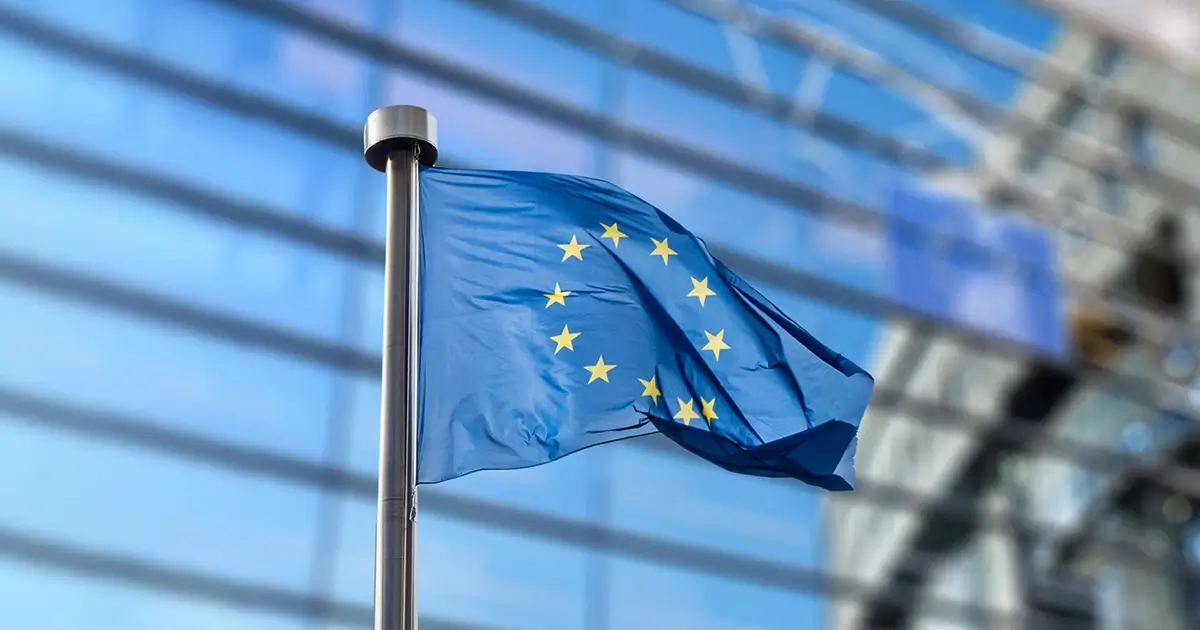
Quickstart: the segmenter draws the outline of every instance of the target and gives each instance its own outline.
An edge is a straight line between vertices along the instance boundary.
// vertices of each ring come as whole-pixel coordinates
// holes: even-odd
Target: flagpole
[[[436,119],[421,107],[394,106],[377,109],[368,116],[364,129],[364,156],[370,167],[387,174],[387,211],[380,446],[375,563],[374,630],[416,630],[416,561],[418,385],[420,224],[419,209],[419,165],[433,166],[437,159]]]

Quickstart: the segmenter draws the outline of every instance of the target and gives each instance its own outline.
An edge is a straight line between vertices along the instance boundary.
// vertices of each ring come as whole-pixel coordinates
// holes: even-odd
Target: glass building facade
[[[914,359],[910,392],[919,396],[957,382],[931,368],[948,366],[957,378],[968,374],[968,400],[945,392],[930,396],[945,403],[988,408],[982,418],[995,418],[997,406],[1015,416],[987,442],[960,426],[923,440],[926,449],[943,456],[905,457],[911,445],[895,432],[931,423],[865,421],[860,440],[860,479],[874,465],[876,474],[934,487],[930,505],[916,516],[893,517],[879,529],[909,529],[905,542],[832,529],[835,563],[849,573],[886,572],[879,589],[861,605],[847,605],[838,617],[839,627],[864,627],[863,615],[888,627],[1021,628],[1194,628],[1194,531],[1196,444],[1195,275],[1190,266],[1197,250],[1195,79],[1136,42],[1118,42],[1083,19],[1059,33],[1009,111],[1010,130],[986,152],[995,159],[979,170],[984,197],[1007,198],[1010,209],[1060,223],[1058,264],[1071,283],[1075,312],[1116,312],[1129,319],[1135,338],[1101,361],[1109,372],[1084,371],[1064,398],[1054,393],[1055,375],[1018,354],[1009,374],[987,367],[993,359],[962,348],[951,349],[957,363],[939,361],[935,350]],[[933,609],[946,598],[977,607],[948,625]],[[886,334],[894,350],[915,345],[897,328]],[[1022,175],[1017,180],[1035,194],[1015,192],[1009,171]],[[1042,376],[1013,383],[1011,371]],[[942,464],[947,456],[960,458],[955,472]],[[1084,327],[1076,324],[1077,348],[1083,348]],[[1095,294],[1097,280],[1108,288]],[[894,435],[879,435],[885,425]]]
[[[866,365],[886,316],[907,313],[887,285],[888,244],[878,231],[851,226],[852,209],[878,206],[888,183],[911,174],[972,164],[975,145],[917,101],[773,35],[751,35],[689,2],[648,0],[0,0],[0,397],[0,626],[34,628],[365,628],[371,619],[382,295],[383,180],[362,161],[360,125],[377,105],[404,103],[423,105],[438,116],[446,165],[558,171],[608,178],[653,202],[683,222],[819,338]],[[731,476],[652,438],[588,451],[533,470],[480,474],[422,490],[418,586],[423,630],[732,628],[762,630],[827,626],[831,602],[861,587],[827,574],[824,497],[797,483]],[[841,0],[795,5],[760,2],[888,58],[899,67],[949,82],[999,107],[1007,103],[1021,78]],[[955,15],[1037,48],[1058,28],[1050,17],[1016,4],[980,3]]]

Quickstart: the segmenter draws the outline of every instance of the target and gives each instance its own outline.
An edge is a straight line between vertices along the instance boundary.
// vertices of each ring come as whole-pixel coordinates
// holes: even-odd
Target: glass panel
[[[315,626],[319,630],[364,630],[371,627],[369,619],[366,623],[336,622],[338,621],[322,620]],[[419,627],[426,627],[430,622],[427,616],[419,613]]]
[[[721,24],[705,16],[707,12],[695,13],[670,2],[652,0],[626,2],[628,10],[623,17],[622,27],[627,37],[668,55],[751,86],[789,97],[796,90],[808,58],[807,51],[793,50],[749,35],[744,31]]]
[[[1120,472],[1083,462],[1076,458],[1047,454],[1042,454],[1033,462],[1026,489],[1031,518],[1049,527],[1072,530],[1081,526],[1080,519],[1103,493],[1109,492],[1111,484]]]
[[[357,342],[360,349],[375,355],[379,355],[383,337],[384,305],[384,269],[379,264],[376,269],[366,269],[356,272],[357,278],[354,286],[360,291],[362,325],[358,327],[359,336]],[[380,213],[385,214],[386,209]]]
[[[622,20],[622,27],[625,35],[636,41],[733,78],[737,76],[734,62],[721,28],[717,23],[673,4],[659,0],[634,0],[625,2],[628,9]]]
[[[835,521],[831,521],[829,536],[831,547],[838,549],[831,563],[820,568],[858,584],[877,576],[881,576],[891,569],[895,556],[893,550],[898,549],[909,540],[923,515],[911,504],[898,508],[883,504],[865,497],[860,499],[856,496],[846,502],[852,509]]]
[[[1116,173],[1109,171],[1104,171],[1097,176],[1100,183],[1100,196],[1103,210],[1111,215],[1121,216],[1126,214],[1126,186],[1118,177]]]
[[[840,0],[808,0],[803,3],[794,3],[789,9],[799,19],[814,26],[834,31],[840,37],[878,54],[889,62],[934,82],[943,87],[967,92],[997,104],[1007,103],[1022,82],[1017,74],[969,56],[926,33],[915,30],[870,9]],[[955,14],[1003,12],[1003,9],[969,7],[964,4]],[[1030,32],[1038,39],[1048,38],[1051,33],[1046,26],[1034,25]]]
[[[822,110],[853,122],[882,136],[904,140],[917,147],[920,154],[932,154],[960,167],[968,167],[973,151],[970,142],[939,119],[938,112],[920,105],[883,84],[866,80],[841,70],[833,72],[823,99]]]
[[[423,0],[409,4],[399,13],[397,25],[390,30],[407,44],[435,55],[451,58],[467,64],[474,70],[481,71],[585,108],[595,107],[598,103],[603,63],[601,59],[568,42],[555,39],[486,11],[473,4],[466,4],[450,0]]]
[[[118,165],[128,164],[222,194],[301,214],[336,227],[350,227],[354,216],[353,191],[363,160],[358,152],[321,144],[294,133],[235,116],[200,103],[181,99],[175,94],[79,65],[77,60],[59,57],[25,44],[0,39],[0,74],[12,78],[0,84],[0,119],[28,138],[70,147]],[[358,135],[347,127],[348,139]]]
[[[0,519],[4,527],[88,551],[126,555],[157,566],[204,573],[214,578],[303,590],[309,583],[319,492],[251,476],[171,454],[139,450],[39,426],[37,418],[0,417],[0,445],[5,473],[0,479],[0,496],[5,497],[6,508]]]
[[[91,410],[133,414],[158,425],[256,445],[311,458],[321,457],[335,374],[328,369],[209,338],[145,320],[128,318],[106,311],[5,284],[0,284],[0,302],[5,305],[0,317],[0,347],[6,360],[0,363],[0,384]]]
[[[986,630],[988,618],[958,606],[974,605],[989,606],[983,598],[986,587],[986,576],[984,572],[988,563],[983,556],[979,539],[973,539],[961,551],[947,558],[935,569],[921,606],[923,612],[916,625],[917,630]],[[930,606],[936,602],[939,606]]]
[[[679,543],[721,550],[799,566],[818,566],[823,562],[825,533],[822,503],[814,490],[795,481],[772,480],[729,473],[681,450],[673,455],[625,444],[609,447],[613,455],[612,477],[613,522],[616,527]]]
[[[105,2],[101,10],[97,10],[98,6],[93,0],[0,0],[0,5],[15,6],[49,22],[106,42],[129,45],[135,45],[145,36],[150,16],[159,0],[114,0]]]
[[[1127,618],[1125,601],[1128,590],[1125,585],[1125,571],[1119,567],[1108,565],[1101,568],[1095,584],[1096,598],[1099,604],[1098,617],[1098,630],[1120,630],[1127,627]]]
[[[108,575],[86,575],[56,571],[27,563],[0,558],[0,591],[5,594],[3,618],[10,627],[43,630],[79,630],[83,628],[134,630],[284,630],[306,630],[311,622],[295,617],[283,616],[277,613],[224,605],[178,593],[170,593],[114,581]]]
[[[1154,169],[1156,160],[1154,136],[1149,119],[1143,112],[1135,111],[1126,114],[1124,122],[1126,127],[1125,131],[1129,145],[1128,149],[1131,154],[1136,167],[1144,169]]]
[[[1090,69],[1094,73],[1105,78],[1112,75],[1125,56],[1125,51],[1122,45],[1110,37],[1104,37],[1099,40],[1093,53]]]
[[[355,215],[353,197],[358,175],[363,167],[361,155],[343,148],[324,145],[288,130],[266,126],[257,121],[235,118],[202,105],[182,102],[170,97],[157,97],[147,91],[140,135],[145,144],[143,155],[132,159],[154,164],[165,172],[280,210],[291,210],[336,227],[349,228]],[[177,146],[188,146],[189,152],[174,151]]]
[[[529,0],[531,4],[540,5],[553,10],[558,13],[571,16],[594,27],[611,27],[608,23],[614,8],[626,3],[628,0]],[[393,0],[399,2],[404,0]]]
[[[551,125],[516,111],[491,105],[481,98],[398,73],[392,73],[385,83],[385,100],[392,102],[421,102],[437,114],[439,122],[439,142],[446,147],[454,147],[451,157],[477,167],[549,171],[585,175],[591,175],[593,143],[588,139],[572,131]]]
[[[1186,627],[1182,614],[1185,610],[1184,593],[1177,576],[1167,572],[1140,567],[1128,567],[1126,573],[1122,602],[1125,614],[1126,628],[1177,628]],[[1193,602],[1187,601],[1188,607],[1195,606]]]
[[[711,155],[738,163],[744,163],[785,177],[796,170],[796,161],[790,150],[788,126],[733,105],[642,73],[629,72],[623,91],[623,101],[618,115],[633,126],[682,144],[700,149]]]
[[[828,603],[819,598],[817,593],[798,590],[788,591],[746,580],[738,580],[685,572],[675,569],[655,566],[632,560],[618,559],[613,562],[613,586],[611,596],[611,627],[626,630],[659,630],[665,628],[736,628],[740,630],[780,630],[796,628],[829,628]]]
[[[364,30],[370,29],[375,23],[377,14],[381,10],[380,5],[385,5],[391,0],[285,0],[283,1],[313,13],[345,25],[357,27]]]
[[[367,184],[359,187],[358,192],[363,204],[363,220],[359,226],[367,236],[375,238],[381,248],[386,238],[386,202],[387,188],[385,184],[386,180],[376,176],[374,169],[369,169]],[[382,259],[378,262],[378,267],[382,272]],[[444,162],[445,158],[439,157],[439,160]],[[439,126],[441,125],[439,116]]]
[[[453,521],[426,510],[421,516],[418,540],[418,595],[421,615],[491,627],[516,628],[547,628],[570,630],[583,628],[586,556],[585,551]],[[338,599],[369,604],[373,597],[373,556],[375,507],[373,503],[357,502],[344,504],[335,590]]]
[[[294,243],[196,216],[193,211],[132,194],[128,190],[96,184],[0,157],[0,226],[0,246],[10,253],[34,258],[44,263],[146,289],[157,294],[246,317],[282,325],[300,332],[332,339],[339,334],[344,277],[351,262]]]
[[[294,30],[280,23],[204,0],[160,0],[142,50],[148,55],[178,67],[187,69],[357,126],[362,124],[370,65],[365,56]],[[347,1],[341,11],[351,18],[355,2]]]
[[[964,22],[964,26],[978,25],[1001,37],[1012,40],[1016,43],[1040,50],[1053,43],[1054,38],[1061,28],[1059,16],[1042,6],[1034,6],[1008,0],[985,3],[960,3],[956,0],[914,0],[914,3],[952,20]]]

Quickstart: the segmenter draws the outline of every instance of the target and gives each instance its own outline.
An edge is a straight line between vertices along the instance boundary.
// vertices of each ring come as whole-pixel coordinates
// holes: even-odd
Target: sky
[[[590,138],[397,70],[382,69],[346,51],[204,0],[112,0],[103,5],[59,0],[0,0],[47,22],[166,64],[284,102],[355,130],[371,107],[400,102],[423,104],[440,118],[442,154],[478,166],[572,172],[608,178],[650,201],[711,242],[873,291],[888,292],[889,244],[629,151],[601,146]],[[27,418],[0,419],[0,493],[11,510],[0,516],[0,527],[229,579],[299,591],[308,590],[320,510],[339,509],[333,593],[345,601],[370,604],[373,504],[355,499],[334,499],[308,488],[216,470],[204,464],[65,434]],[[152,322],[1,283],[0,385],[89,409],[146,418],[160,426],[321,462],[335,455],[329,436],[344,440],[347,466],[369,475],[377,454],[378,383],[367,375],[351,376]],[[381,274],[271,236],[237,230],[164,202],[1,157],[0,250],[325,341],[349,340],[362,351],[376,352],[382,316]],[[217,192],[230,198],[295,214],[337,230],[380,236],[383,187],[355,153],[249,120],[30,45],[6,32],[0,39],[0,127]],[[585,110],[611,113],[630,125],[863,203],[880,204],[894,171],[870,159],[638,71],[621,73],[619,93],[607,90],[612,64],[454,0],[423,0],[392,7],[369,2],[291,1],[358,28],[368,28]],[[599,561],[612,576],[610,626],[635,630],[673,624],[705,630],[769,630],[799,619],[821,626],[825,607],[819,598],[678,572],[449,521],[434,514],[421,520],[422,607],[429,614],[528,627],[582,628],[589,573]],[[439,489],[575,521],[597,519],[592,477],[607,470],[613,526],[630,532],[809,568],[824,565],[821,496],[798,486],[742,477],[644,450],[619,446],[578,454],[539,469],[474,475]],[[627,3],[619,21],[606,0],[537,0],[548,7],[713,70],[788,96],[799,90],[810,102],[878,131],[911,137],[964,164],[970,155],[961,140],[911,103],[838,70],[824,75],[808,60],[652,0]],[[32,620],[49,630],[109,619],[112,628],[232,628],[301,628],[305,625],[20,567],[0,570],[0,588],[26,606],[0,615]],[[834,0],[764,2],[760,5],[822,27],[928,76],[1003,103],[1011,98],[1016,79]],[[782,308],[831,347],[866,365],[881,327],[878,321],[764,287]],[[1009,2],[929,1],[929,8],[990,27],[1035,48],[1045,46],[1057,28],[1051,19]],[[77,605],[50,610],[30,604],[53,596]]]

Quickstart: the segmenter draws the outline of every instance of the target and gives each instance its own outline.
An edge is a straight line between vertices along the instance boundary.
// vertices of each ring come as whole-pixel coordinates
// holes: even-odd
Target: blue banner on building
[[[1002,337],[1040,352],[1062,357],[1068,350],[1063,286],[1056,262],[1056,245],[1053,235],[1023,217],[984,210],[964,196],[911,183],[893,187],[888,200],[888,290],[894,300],[934,317]]]

